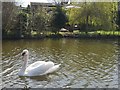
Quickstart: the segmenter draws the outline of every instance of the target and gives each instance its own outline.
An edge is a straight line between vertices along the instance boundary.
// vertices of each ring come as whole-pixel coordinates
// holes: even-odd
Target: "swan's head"
[[[22,51],[21,55],[24,56],[28,56],[29,55],[29,51],[26,49]]]

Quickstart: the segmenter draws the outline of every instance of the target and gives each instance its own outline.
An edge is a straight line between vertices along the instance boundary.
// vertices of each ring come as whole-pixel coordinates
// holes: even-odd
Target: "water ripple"
[[[116,88],[118,84],[117,78],[118,80],[117,57],[117,47],[118,46],[113,43],[109,42],[98,41],[100,42],[92,41],[79,40],[69,39],[70,40],[64,39],[65,40],[59,39],[61,40],[43,40],[27,41],[21,40],[23,41],[17,41],[17,43],[10,41],[3,43],[2,62],[3,73],[2,71],[3,79],[3,87],[15,87],[19,88],[27,86],[27,87],[42,88],[57,88],[55,87],[63,88],[61,87],[68,88]],[[36,61],[42,60],[45,61],[52,61],[56,63],[61,63],[61,65],[60,69],[56,72],[43,77],[31,77],[33,78],[25,77],[20,77],[18,76],[18,72],[21,66],[22,66],[22,62],[21,51],[26,48],[29,49],[30,53],[30,58],[28,62],[28,64],[30,64]],[[8,50],[8,46],[9,44],[9,48]]]

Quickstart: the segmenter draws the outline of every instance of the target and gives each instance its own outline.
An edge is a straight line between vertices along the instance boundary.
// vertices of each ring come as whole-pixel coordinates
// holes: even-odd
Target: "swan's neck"
[[[23,62],[21,70],[19,71],[19,75],[24,75],[27,65],[27,60],[28,62],[29,56],[27,55],[23,57],[23,61],[25,62]]]
[[[29,58],[29,56],[28,55],[24,56],[23,61],[24,59],[24,62],[23,67],[26,68],[27,66],[27,62]]]

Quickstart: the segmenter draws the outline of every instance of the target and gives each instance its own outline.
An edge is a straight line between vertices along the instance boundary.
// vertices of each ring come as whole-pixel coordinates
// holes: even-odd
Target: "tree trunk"
[[[88,32],[88,23],[89,17],[87,13],[86,20],[86,32]]]

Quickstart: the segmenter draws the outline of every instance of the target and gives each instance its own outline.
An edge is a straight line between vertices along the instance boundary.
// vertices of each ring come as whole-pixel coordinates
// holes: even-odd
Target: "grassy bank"
[[[116,38],[116,40],[119,36],[120,38],[120,31],[99,31],[85,32],[79,32],[79,30],[75,30],[72,32],[57,32],[59,33],[48,32],[48,31],[38,34],[34,31],[35,32],[32,32],[31,36],[26,36],[19,38],[8,36],[5,38],[2,39],[36,39],[51,38],[95,38],[95,39],[99,38],[97,39],[102,38]]]
[[[64,36],[65,35],[89,35],[87,36],[91,35],[95,36],[93,35],[97,35],[100,36],[98,35],[105,36],[109,36],[107,35],[114,36],[120,36],[120,31],[98,31],[84,32],[80,32],[79,30],[75,30],[72,32],[60,32],[58,33]]]

